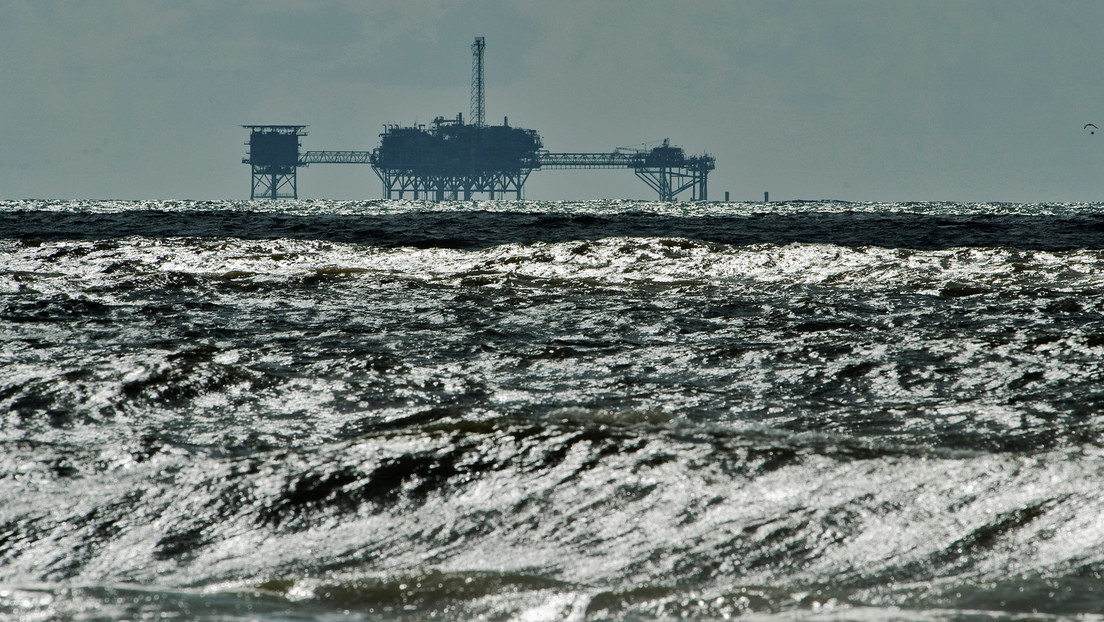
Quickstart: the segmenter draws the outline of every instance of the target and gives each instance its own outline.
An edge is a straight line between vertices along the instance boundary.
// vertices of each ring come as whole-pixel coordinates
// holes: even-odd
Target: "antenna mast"
[[[484,37],[476,37],[471,47],[473,55],[472,62],[471,107],[471,123],[478,127],[483,127],[485,123],[484,71],[484,65],[483,61],[485,45]]]

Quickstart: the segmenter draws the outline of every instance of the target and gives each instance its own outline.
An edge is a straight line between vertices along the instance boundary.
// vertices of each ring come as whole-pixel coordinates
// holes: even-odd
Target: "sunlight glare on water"
[[[1104,342],[1104,212],[1095,204],[783,203],[288,201],[5,201],[0,206],[0,615],[17,619],[415,619],[641,620],[662,619],[942,620],[1101,619],[1104,527],[1100,497]]]

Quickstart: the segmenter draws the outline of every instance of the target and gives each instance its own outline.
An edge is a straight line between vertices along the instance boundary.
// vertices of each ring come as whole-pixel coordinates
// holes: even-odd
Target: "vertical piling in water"
[[[764,193],[764,197],[763,201],[764,203],[768,203],[769,201],[769,192],[765,191]]]
[[[726,191],[725,194],[725,200],[726,204],[730,200],[729,195],[730,195],[729,191]]]

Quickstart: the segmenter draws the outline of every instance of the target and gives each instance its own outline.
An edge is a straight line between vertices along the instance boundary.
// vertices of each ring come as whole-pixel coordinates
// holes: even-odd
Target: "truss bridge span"
[[[311,164],[371,164],[371,151],[337,150],[339,151],[307,151],[300,155],[299,162],[299,166],[307,166]]]

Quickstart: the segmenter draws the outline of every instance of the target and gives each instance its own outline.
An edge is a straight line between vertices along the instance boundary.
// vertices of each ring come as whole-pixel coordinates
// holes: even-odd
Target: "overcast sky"
[[[472,39],[486,36],[486,120],[538,130],[550,151],[603,151],[668,138],[691,153],[712,153],[718,165],[709,182],[712,199],[757,200],[768,190],[772,199],[1019,201],[1104,201],[1104,132],[1082,131],[1086,122],[1104,123],[1104,3],[1099,0],[605,1],[388,0],[124,1],[0,0],[0,198],[247,199],[251,185],[242,124],[306,124],[303,150],[373,149],[385,124],[426,123],[436,116],[468,115]],[[529,199],[655,198],[630,171],[537,171],[525,187]],[[298,173],[301,198],[380,198],[382,184],[365,165],[314,165]]]

